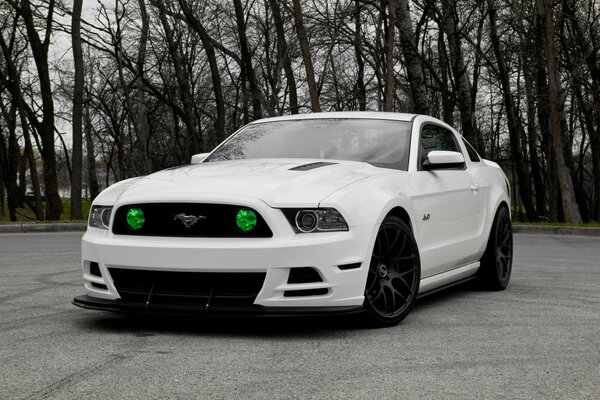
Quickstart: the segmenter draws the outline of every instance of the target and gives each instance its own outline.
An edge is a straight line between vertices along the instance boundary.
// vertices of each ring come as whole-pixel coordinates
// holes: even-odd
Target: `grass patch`
[[[85,222],[89,213],[90,201],[82,198],[82,215],[84,219],[80,220],[71,220],[71,201],[68,199],[62,199],[63,209],[60,220],[58,221],[37,221],[34,212],[26,205],[22,208],[17,208],[16,210],[17,222],[36,222],[43,223],[66,222]],[[3,211],[4,215],[0,219],[0,224],[7,223],[11,223],[8,211],[8,207],[5,199]],[[43,202],[43,207],[46,205]]]

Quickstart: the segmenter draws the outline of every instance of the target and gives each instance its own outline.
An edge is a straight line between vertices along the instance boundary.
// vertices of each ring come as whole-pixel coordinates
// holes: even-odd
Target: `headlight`
[[[294,229],[296,233],[324,232],[339,231],[348,231],[348,226],[345,220],[337,210],[330,208],[324,208],[322,209],[287,209],[283,210],[286,217]]]
[[[112,210],[112,206],[92,206],[90,213],[89,220],[89,226],[92,227],[102,229],[108,229],[109,224]]]

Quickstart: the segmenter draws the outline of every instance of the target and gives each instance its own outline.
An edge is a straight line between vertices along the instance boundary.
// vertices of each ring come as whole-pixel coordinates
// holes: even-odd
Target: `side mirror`
[[[203,162],[204,160],[210,153],[199,153],[201,154],[196,154],[191,157],[191,164],[198,164]]]
[[[465,165],[465,160],[462,154],[458,152],[450,151],[435,151],[435,150],[428,153],[425,161],[423,161],[422,166],[423,170],[448,169],[463,168]]]

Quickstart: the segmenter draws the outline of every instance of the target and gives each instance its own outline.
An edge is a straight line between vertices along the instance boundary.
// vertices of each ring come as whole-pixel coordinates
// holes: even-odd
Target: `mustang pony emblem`
[[[174,220],[180,219],[179,220],[181,221],[185,228],[190,228],[200,220],[208,218],[205,216],[201,216],[187,215],[183,213],[180,213],[174,216]]]

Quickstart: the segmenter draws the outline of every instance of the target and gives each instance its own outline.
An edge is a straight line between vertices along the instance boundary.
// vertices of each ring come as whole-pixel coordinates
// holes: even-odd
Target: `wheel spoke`
[[[398,245],[400,241],[398,240],[395,241],[393,246],[390,246],[388,254],[388,257],[392,260],[396,260],[400,257],[401,257],[405,249],[407,240],[406,236],[402,236],[402,240],[400,245],[398,247]]]
[[[388,311],[388,299],[385,292],[385,288],[382,284],[381,288],[381,292],[383,297],[384,307],[383,311],[386,312]]]
[[[395,270],[390,270],[388,273],[388,274],[392,279],[395,278],[403,278],[404,276],[414,272],[415,270],[416,272],[416,267],[414,266],[412,266],[412,268],[408,270],[400,272]]]
[[[405,304],[408,300],[407,297],[403,296],[401,292],[392,286],[392,291],[398,295],[404,302]],[[412,294],[412,292],[409,292],[409,298]]]
[[[374,303],[382,296],[383,292],[383,286],[380,285],[379,287],[379,291],[376,294],[371,300],[372,303]]]

